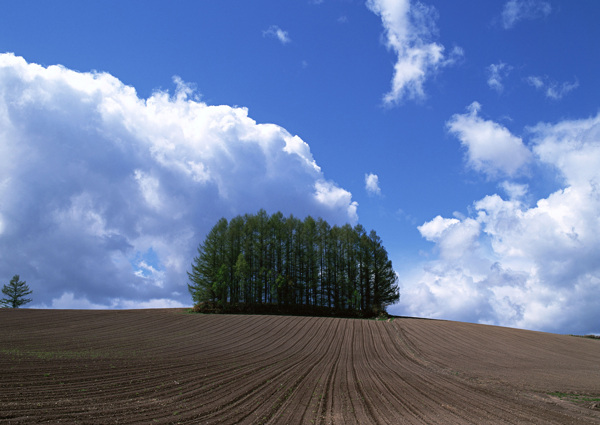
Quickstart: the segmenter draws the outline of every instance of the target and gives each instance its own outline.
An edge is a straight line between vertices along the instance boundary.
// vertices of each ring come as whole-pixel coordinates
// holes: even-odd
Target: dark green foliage
[[[25,281],[20,281],[20,276],[15,274],[8,285],[4,285],[2,289],[2,293],[8,297],[0,299],[0,303],[3,307],[12,308],[18,308],[22,305],[26,304],[32,301],[32,300],[25,297],[33,292],[28,286]]]
[[[385,308],[399,299],[396,275],[380,239],[373,230],[368,235],[362,226],[330,226],[325,220],[308,217],[303,221],[293,216],[286,218],[279,212],[270,216],[263,209],[257,214],[234,217],[229,223],[223,217],[213,228],[199,247],[190,272],[188,288],[199,311],[240,312],[269,312],[319,315],[341,315],[353,317],[370,317],[385,312]]]

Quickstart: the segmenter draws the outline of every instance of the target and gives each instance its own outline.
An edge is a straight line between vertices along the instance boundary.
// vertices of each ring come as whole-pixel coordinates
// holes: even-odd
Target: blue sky
[[[264,209],[302,216],[322,216],[332,223],[360,223],[380,234],[400,279],[401,301],[390,313],[466,321],[566,333],[600,333],[600,195],[600,142],[598,22],[600,7],[595,1],[516,0],[488,1],[329,0],[251,1],[30,1],[0,2],[0,278],[7,283],[18,272],[34,291],[34,308],[129,308],[190,305],[185,275],[199,242],[217,219]]]

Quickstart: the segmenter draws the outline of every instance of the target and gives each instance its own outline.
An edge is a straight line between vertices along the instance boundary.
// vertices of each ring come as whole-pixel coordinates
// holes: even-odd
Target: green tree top
[[[19,275],[14,275],[9,284],[3,286],[2,291],[7,297],[0,299],[0,303],[3,307],[8,308],[18,308],[22,305],[27,304],[33,300],[25,297],[33,292],[28,286],[25,281],[20,281]]]

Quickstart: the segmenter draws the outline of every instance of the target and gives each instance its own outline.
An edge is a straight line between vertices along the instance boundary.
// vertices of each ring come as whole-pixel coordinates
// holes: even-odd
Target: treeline
[[[263,209],[255,215],[238,216],[228,221],[224,218],[220,219],[199,246],[190,271],[188,288],[196,305],[211,309],[217,307],[219,311],[290,312],[328,312],[341,315],[372,316],[384,312],[386,307],[399,299],[396,275],[385,249],[375,231],[368,232],[360,225],[331,226],[321,218],[316,220],[309,216],[302,220],[292,216],[285,218],[281,211],[269,216]]]

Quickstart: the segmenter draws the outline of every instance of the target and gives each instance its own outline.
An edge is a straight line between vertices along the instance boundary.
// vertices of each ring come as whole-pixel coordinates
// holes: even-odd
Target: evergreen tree
[[[381,243],[381,240],[373,229],[369,235],[370,245],[371,243],[372,265],[371,273],[373,281],[373,289],[372,308],[374,313],[385,311],[385,307],[399,300],[399,293],[397,287],[397,277],[390,260],[388,260],[387,252]]]
[[[279,212],[270,216],[263,209],[255,215],[248,214],[233,218],[229,223],[223,218],[213,227],[199,247],[190,272],[188,288],[195,303],[214,302],[226,308],[241,308],[246,311],[260,311],[266,304],[290,311],[320,308],[345,314],[356,314],[368,316],[384,312],[386,307],[399,299],[396,275],[380,239],[373,230],[368,235],[362,226],[331,226],[322,219],[316,220],[309,216],[302,221],[292,215],[286,218]]]
[[[329,239],[331,232],[331,227],[326,221],[319,217],[316,224],[317,236],[318,265],[319,287],[319,306],[323,307],[328,306],[329,298],[329,294],[328,289],[329,285],[328,276],[328,263],[327,263],[329,244]]]
[[[188,284],[188,288],[195,303],[210,301],[217,301],[222,295],[222,287],[225,282],[227,269],[225,259],[225,244],[227,228],[227,220],[223,218],[211,229],[204,242],[198,248],[198,255],[194,259],[192,266],[192,271],[187,273],[191,284]]]
[[[238,216],[230,220],[227,230],[227,255],[225,263],[234,267],[228,267],[229,274],[228,279],[230,283],[230,302],[235,303],[243,301],[240,283],[236,278],[235,273],[235,266],[242,251],[242,242],[244,239],[244,230],[246,225],[243,217]]]
[[[316,239],[317,239],[317,223],[311,216],[307,216],[303,223],[302,230],[303,256],[303,274],[306,288],[305,297],[305,305],[318,305],[318,258],[317,260],[318,251]]]
[[[284,243],[285,237],[284,235],[285,219],[281,212],[278,212],[270,217],[268,225],[269,231],[271,235],[271,255],[270,298],[270,302],[279,304],[282,298],[281,285],[282,287],[284,268]]]
[[[248,303],[250,287],[250,270],[247,262],[243,253],[240,253],[234,267],[237,286],[239,287],[243,296],[243,301]]]
[[[0,299],[0,304],[7,308],[18,308],[22,305],[27,304],[33,300],[25,297],[33,292],[28,286],[25,281],[20,281],[19,275],[14,275],[9,284],[3,286],[2,291],[7,297]]]

